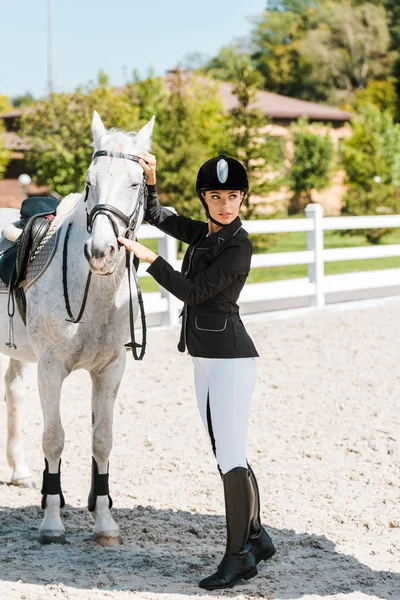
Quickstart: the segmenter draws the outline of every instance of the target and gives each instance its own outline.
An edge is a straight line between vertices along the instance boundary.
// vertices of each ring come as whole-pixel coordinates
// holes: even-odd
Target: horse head
[[[92,122],[92,128],[94,152],[92,162],[86,174],[86,192],[85,199],[88,231],[91,235],[85,244],[85,256],[92,272],[101,275],[109,275],[113,273],[120,261],[119,257],[117,236],[133,234],[139,227],[144,216],[145,191],[144,171],[137,161],[137,152],[149,151],[154,123],[154,117],[137,133],[133,132],[127,133],[116,129],[106,130],[96,110]]]

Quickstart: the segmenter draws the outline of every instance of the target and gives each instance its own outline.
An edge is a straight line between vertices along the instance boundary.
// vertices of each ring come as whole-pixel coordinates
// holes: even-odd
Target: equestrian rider
[[[256,478],[246,459],[246,437],[250,403],[256,380],[256,363],[257,351],[240,318],[237,301],[250,269],[252,245],[238,215],[244,197],[248,190],[247,174],[241,163],[226,156],[219,156],[204,163],[198,172],[196,190],[207,214],[207,223],[179,216],[159,204],[156,186],[156,159],[154,155],[144,152],[138,155],[140,164],[145,171],[148,197],[145,219],[160,230],[189,245],[183,261],[182,273],[175,271],[169,263],[140,243],[121,238],[119,242],[141,259],[151,264],[147,270],[159,284],[183,302],[181,334],[178,349],[191,355],[194,366],[196,396],[202,420],[209,434],[222,478],[225,498],[227,533],[226,552],[216,572],[200,581],[200,587],[210,590],[231,587],[242,579],[250,579],[257,574],[257,564],[275,554],[273,543],[260,521],[260,502]]]

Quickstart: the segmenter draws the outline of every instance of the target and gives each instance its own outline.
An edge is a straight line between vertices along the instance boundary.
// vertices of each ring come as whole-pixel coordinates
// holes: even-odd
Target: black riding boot
[[[261,523],[260,514],[260,502],[259,491],[257,481],[253,471],[249,464],[248,466],[250,475],[250,479],[254,492],[255,499],[253,512],[250,524],[249,542],[250,544],[257,564],[262,560],[267,560],[273,556],[276,552],[276,550],[270,537]]]
[[[250,545],[248,542],[250,523],[254,508],[254,497],[253,488],[250,481],[250,474],[247,468],[237,467],[223,475],[227,530],[227,542],[225,554],[216,572],[212,575],[200,581],[199,586],[209,590],[232,587],[242,579],[250,579],[257,574],[256,562]]]

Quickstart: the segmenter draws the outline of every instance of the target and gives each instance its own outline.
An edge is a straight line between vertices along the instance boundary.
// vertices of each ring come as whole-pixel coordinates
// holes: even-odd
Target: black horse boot
[[[237,467],[223,475],[227,530],[227,541],[225,554],[216,572],[212,575],[201,580],[198,586],[210,590],[232,587],[242,579],[249,579],[255,576],[258,572],[255,559],[248,541],[250,526],[250,522],[254,508],[254,497],[253,488],[250,481],[250,474],[247,468]]]
[[[260,501],[259,490],[256,478],[253,471],[248,464],[250,479],[254,492],[255,499],[253,512],[250,524],[249,542],[251,547],[257,564],[263,560],[267,560],[276,554],[276,550],[269,535],[261,523],[260,514]]]

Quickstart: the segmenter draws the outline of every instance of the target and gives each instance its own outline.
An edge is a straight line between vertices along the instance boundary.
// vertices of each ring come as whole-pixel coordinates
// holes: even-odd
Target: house
[[[260,132],[273,136],[288,137],[290,124],[302,116],[308,117],[311,125],[316,122],[325,124],[330,126],[328,130],[333,140],[335,148],[339,151],[340,141],[350,134],[348,124],[352,117],[351,113],[345,112],[336,108],[288,97],[265,91],[258,91],[255,106],[265,115],[267,122],[265,129]],[[49,192],[46,187],[39,188],[33,182],[24,191],[18,181],[18,176],[28,171],[24,159],[24,154],[29,144],[18,135],[20,120],[24,110],[20,109],[0,115],[5,125],[6,131],[6,147],[12,151],[12,158],[10,162],[4,179],[0,181],[0,206],[19,206],[26,192],[30,195],[45,194]],[[344,177],[343,173],[338,172],[333,183],[333,187],[320,193],[315,192],[312,196],[314,200],[322,203],[327,213],[334,214],[340,211],[344,189],[343,181]],[[233,93],[233,85],[228,82],[219,82],[219,91],[225,111],[230,112],[237,104],[237,99]],[[288,193],[284,191],[280,194],[282,200]]]
[[[28,143],[18,135],[20,119],[23,113],[23,109],[17,109],[7,113],[0,114],[0,119],[2,119],[5,127],[5,144],[7,149],[11,151],[11,158],[6,171],[4,179],[0,180],[0,207],[12,207],[19,208],[22,201],[26,196],[40,195],[48,193],[48,188],[44,186],[40,187],[33,182],[24,189],[18,181],[18,177],[22,174],[27,172],[25,160],[25,152],[28,148]]]

